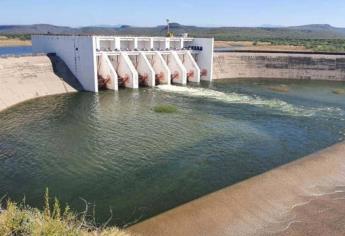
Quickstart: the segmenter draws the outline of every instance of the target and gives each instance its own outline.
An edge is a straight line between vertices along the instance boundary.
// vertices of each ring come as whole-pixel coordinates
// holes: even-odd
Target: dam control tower
[[[98,92],[101,89],[118,90],[120,86],[135,89],[141,86],[146,86],[153,87],[160,84],[176,84],[185,85],[188,83],[198,83],[202,80],[208,81],[212,81],[213,67],[213,56],[214,38],[166,37],[145,37],[111,36],[41,35],[32,35],[33,53],[54,53],[64,61],[86,91]]]

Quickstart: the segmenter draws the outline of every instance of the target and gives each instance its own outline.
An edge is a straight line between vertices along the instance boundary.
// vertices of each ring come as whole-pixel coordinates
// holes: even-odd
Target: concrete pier
[[[341,143],[334,146],[258,176],[206,196],[133,226],[128,229],[131,233],[147,236],[186,236],[196,236],[205,235],[210,236],[247,235],[344,235],[345,227],[345,143]]]

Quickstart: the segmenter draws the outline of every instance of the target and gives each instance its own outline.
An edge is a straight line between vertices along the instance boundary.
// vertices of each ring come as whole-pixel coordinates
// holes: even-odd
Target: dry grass
[[[221,48],[234,47],[241,50],[266,51],[312,51],[302,46],[284,45],[273,45],[269,42],[264,42],[244,41],[216,41],[215,44],[215,48]]]
[[[69,207],[67,205],[62,211],[59,201],[55,198],[51,207],[50,204],[48,191],[46,191],[45,200],[45,207],[43,212],[35,208],[32,208],[26,205],[25,202],[18,204],[8,199],[3,205],[6,205],[5,210],[0,211],[0,235],[5,236],[29,235],[36,236],[57,236],[61,235],[68,236],[129,236],[126,232],[122,231],[117,228],[104,227],[98,228],[85,221],[85,214],[82,214],[79,218],[75,213],[71,212]]]
[[[31,46],[31,41],[29,40],[25,40],[15,39],[3,38],[4,37],[0,38],[0,47],[18,46]]]

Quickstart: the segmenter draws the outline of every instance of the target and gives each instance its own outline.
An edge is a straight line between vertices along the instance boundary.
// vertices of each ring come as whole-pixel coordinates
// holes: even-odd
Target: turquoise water
[[[9,55],[31,55],[32,53],[32,46],[14,46],[12,47],[0,47],[0,56]]]
[[[49,187],[51,193],[63,202],[67,202],[76,210],[84,210],[83,198],[96,206],[96,220],[101,223],[108,219],[110,207],[113,212],[112,224],[123,226],[132,224],[224,187],[238,182],[299,158],[345,139],[345,96],[332,93],[335,88],[345,88],[345,83],[337,82],[246,80],[229,81],[223,80],[197,87],[163,86],[155,89],[121,90],[117,93],[109,91],[97,93],[83,93],[55,96],[30,101],[0,113],[0,196],[5,194],[18,201],[25,195],[27,203],[42,208],[44,188]],[[172,114],[154,113],[153,107],[158,104],[175,104],[179,112]],[[273,92],[270,87],[283,85],[288,88],[289,92]]]

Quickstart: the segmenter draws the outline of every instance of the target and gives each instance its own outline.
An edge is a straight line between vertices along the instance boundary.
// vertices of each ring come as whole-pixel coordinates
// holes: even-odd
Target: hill
[[[214,37],[218,40],[254,40],[277,39],[345,39],[345,28],[339,28],[324,24],[305,25],[301,26],[283,27],[202,27],[183,25],[176,23],[170,23],[170,29],[177,35],[184,33],[188,33],[192,36],[205,37]],[[38,34],[45,34],[49,33],[56,34],[83,34],[122,35],[142,35],[163,36],[166,32],[166,26],[162,25],[154,27],[138,27],[126,25],[118,25],[110,26],[106,25],[102,26],[92,26],[75,28],[63,26],[58,26],[46,24],[37,24],[33,25],[0,25],[0,35]]]

